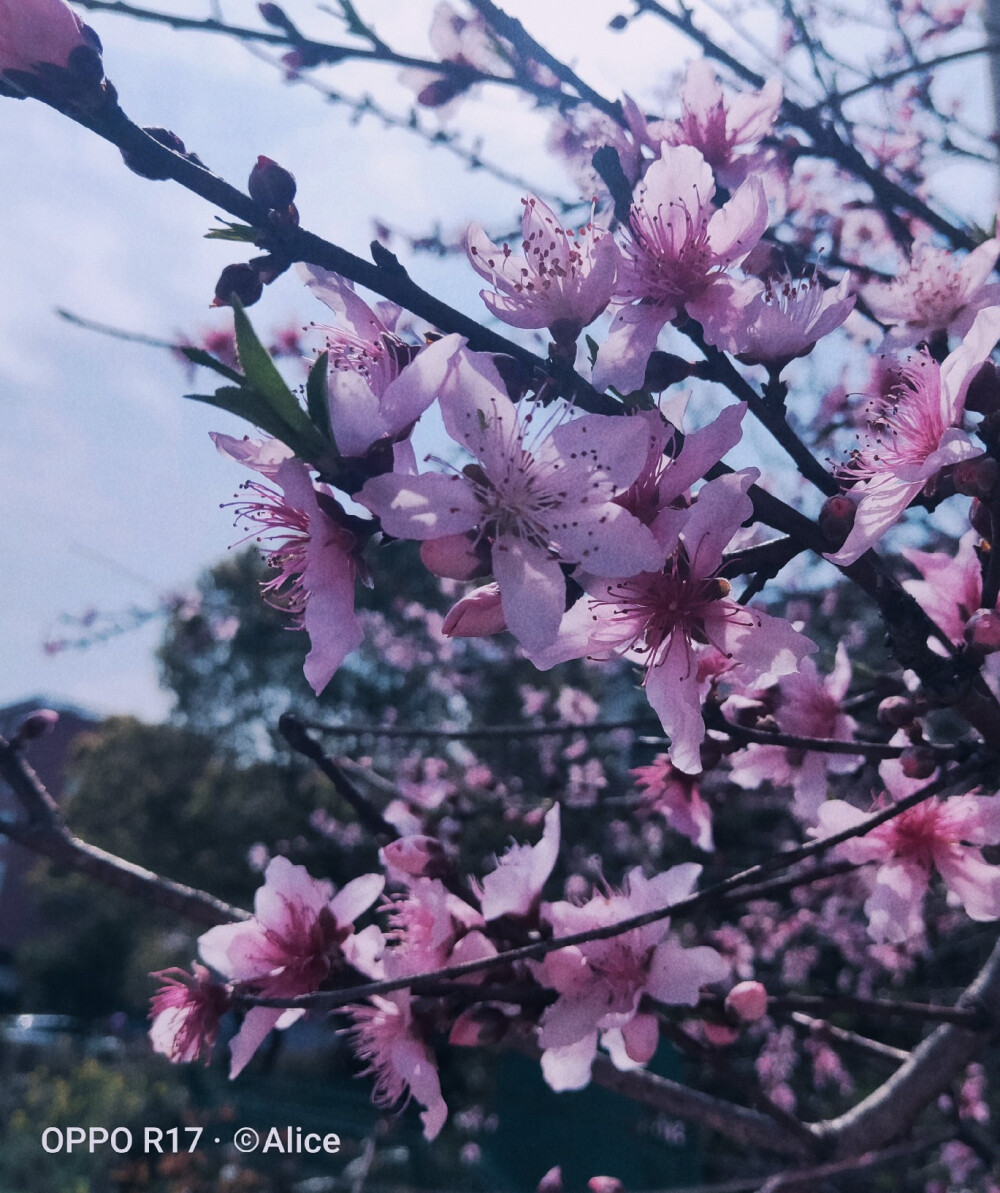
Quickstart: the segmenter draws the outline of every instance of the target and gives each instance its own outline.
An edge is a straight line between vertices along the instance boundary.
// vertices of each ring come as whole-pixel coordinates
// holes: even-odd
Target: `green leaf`
[[[289,427],[274,410],[272,406],[255,391],[246,387],[222,387],[212,395],[192,394],[184,395],[187,399],[201,402],[235,415],[246,420],[273,437],[287,444],[296,455],[311,463],[324,457],[329,451],[329,447],[310,422],[306,421],[306,433],[299,433]]]
[[[188,360],[197,365],[208,368],[228,379],[238,384],[242,383],[244,379],[242,375],[224,364],[211,354],[203,349],[190,346],[182,346],[179,350]]]
[[[590,335],[586,335],[585,339],[587,346],[591,368],[595,365],[598,353],[599,347],[596,341]]]
[[[300,436],[317,436],[316,429],[277,369],[266,349],[257,336],[241,304],[237,300],[233,308],[238,355],[245,374],[245,387],[253,389],[262,400],[268,404],[285,426]]]
[[[239,242],[255,244],[258,233],[257,229],[249,225],[231,223],[227,221],[221,221],[224,226],[220,228],[212,228],[205,234],[205,238]]]
[[[309,372],[306,387],[308,413],[314,425],[333,444],[334,437],[330,421],[328,393],[328,365],[329,353],[324,351],[313,364]]]

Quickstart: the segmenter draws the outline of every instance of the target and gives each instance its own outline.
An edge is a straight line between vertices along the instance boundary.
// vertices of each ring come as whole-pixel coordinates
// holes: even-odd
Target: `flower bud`
[[[415,834],[394,840],[383,847],[382,854],[386,865],[412,877],[440,877],[447,868],[447,862],[442,845],[436,838]]]
[[[818,520],[821,532],[832,550],[837,550],[844,545],[854,524],[856,512],[856,504],[849,498],[842,495],[829,497],[821,509]]]
[[[917,780],[929,779],[937,771],[938,763],[934,752],[925,746],[912,746],[903,750],[899,759],[902,771],[905,777]]]
[[[599,1175],[591,1178],[588,1182],[587,1187],[590,1193],[625,1193],[625,1186],[619,1179],[612,1177]]]
[[[508,1021],[501,1011],[495,1008],[483,1005],[468,1009],[460,1014],[454,1024],[449,1035],[448,1043],[458,1046],[494,1046],[500,1042],[507,1033]]]
[[[702,1025],[704,1035],[710,1044],[719,1047],[725,1047],[736,1041],[739,1037],[739,1030],[731,1025],[706,1021]]]
[[[980,608],[968,619],[964,628],[964,639],[972,647],[985,654],[1000,650],[1000,614],[995,610]]]
[[[14,739],[16,743],[21,743],[36,739],[52,731],[59,720],[59,715],[56,711],[49,709],[38,709],[30,713],[22,722],[18,728]]]
[[[263,283],[259,274],[251,265],[244,263],[235,263],[227,266],[222,272],[215,288],[215,296],[211,306],[215,307],[235,305],[232,299],[236,298],[244,307],[252,305],[260,299],[263,289]]]
[[[425,567],[437,576],[463,581],[473,580],[490,574],[491,569],[489,545],[484,539],[465,533],[426,540],[420,545],[420,557]]]
[[[994,363],[986,360],[975,374],[968,388],[965,401],[965,410],[990,415],[1000,409],[1000,371]]]
[[[562,1179],[561,1167],[557,1165],[549,1170],[542,1178],[537,1187],[536,1193],[563,1193],[564,1187]]]
[[[762,983],[755,981],[743,981],[734,986],[727,995],[724,1004],[727,1011],[742,1021],[751,1022],[763,1018],[767,1012],[767,991]]]
[[[1000,466],[992,457],[983,456],[961,462],[953,469],[953,483],[957,493],[981,499],[987,498],[995,490],[1000,474]]]
[[[877,717],[880,723],[891,728],[904,728],[912,724],[916,715],[916,709],[911,699],[905,696],[891,696],[884,699],[878,706]]]
[[[970,525],[985,541],[990,542],[993,531],[992,524],[992,517],[990,507],[978,499],[974,499],[971,505],[969,516]]]
[[[448,637],[470,637],[487,636],[501,632],[507,628],[502,608],[499,587],[494,583],[480,587],[459,600],[446,615],[441,631]]]
[[[292,204],[296,193],[296,182],[294,176],[287,170],[268,157],[260,155],[249,176],[248,189],[251,198],[257,203],[270,210],[274,209],[285,210]]]
[[[467,81],[456,79],[437,78],[429,83],[421,89],[417,96],[417,101],[420,105],[431,108],[441,107],[448,103],[466,90],[469,85]]]
[[[259,3],[258,8],[259,12],[264,21],[273,26],[280,28],[286,28],[288,19],[283,10],[277,3]]]

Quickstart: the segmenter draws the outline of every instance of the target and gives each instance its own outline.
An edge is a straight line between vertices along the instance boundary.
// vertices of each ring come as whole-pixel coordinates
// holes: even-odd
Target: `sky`
[[[172,183],[142,180],[125,169],[116,150],[39,103],[0,99],[0,467],[4,491],[0,552],[9,569],[0,604],[0,705],[38,695],[104,713],[123,712],[155,720],[169,712],[169,698],[158,686],[153,654],[162,623],[82,649],[46,654],[42,643],[67,632],[61,617],[154,608],[169,594],[183,592],[241,536],[223,508],[244,475],[211,448],[209,430],[244,434],[244,424],[181,396],[209,383],[204,372],[193,381],[168,353],[72,326],[55,314],[59,307],[96,322],[167,340],[225,324],[227,313],[208,309],[217,276],[241,248],[203,238],[217,212]],[[286,85],[272,63],[233,41],[100,13],[84,15],[103,38],[105,67],[127,112],[137,123],[170,127],[215,171],[241,187],[261,152],[291,169],[298,179],[298,206],[304,227],[365,256],[376,219],[406,234],[455,233],[472,219],[495,231],[514,226],[520,192],[373,118],[356,121],[308,85]],[[673,82],[692,49],[659,23],[638,22],[622,35],[603,32],[621,5],[600,0],[513,0],[505,6],[545,43],[559,48],[598,89],[616,95],[624,78],[635,95],[653,97]],[[445,127],[461,129],[468,142],[482,136],[484,154],[546,189],[571,190],[564,171],[544,146],[548,123],[514,95],[493,88],[486,103],[464,105]],[[433,5],[427,0],[372,0],[358,5],[394,46],[424,53]],[[478,279],[460,262],[400,253],[421,285],[482,318]],[[329,85],[356,96],[370,91],[386,107],[404,114],[412,97],[393,68],[344,65],[322,75]],[[261,330],[324,317],[292,271],[270,287],[251,314]],[[307,32],[332,41],[339,25],[310,0],[291,0],[283,7]],[[202,17],[214,11],[207,0],[162,0],[160,11]],[[254,24],[254,6],[234,2],[223,13]]]

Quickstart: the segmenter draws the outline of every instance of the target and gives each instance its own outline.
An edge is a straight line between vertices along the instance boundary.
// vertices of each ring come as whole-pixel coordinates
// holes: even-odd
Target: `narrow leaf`
[[[191,346],[181,346],[179,350],[188,360],[197,365],[208,368],[231,381],[241,384],[245,378],[237,371],[224,364],[206,350]]]
[[[324,351],[317,359],[310,369],[306,385],[307,405],[309,416],[316,427],[332,444],[335,440],[330,422],[328,392],[328,367],[329,353]]]

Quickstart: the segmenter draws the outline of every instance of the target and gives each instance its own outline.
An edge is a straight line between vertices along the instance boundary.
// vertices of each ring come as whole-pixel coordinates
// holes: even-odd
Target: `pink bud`
[[[412,877],[440,877],[445,860],[443,847],[437,839],[422,835],[412,835],[397,839],[384,846],[382,852],[386,865]]]
[[[96,38],[62,0],[0,0],[0,72],[16,72],[35,73],[38,67],[45,64],[66,68],[71,66],[70,57],[79,49],[93,58],[99,48]]]
[[[912,724],[917,714],[916,708],[912,700],[905,696],[891,696],[882,700],[878,706],[877,717],[880,723],[893,728],[905,728]]]
[[[296,192],[296,182],[294,176],[286,169],[268,157],[259,155],[248,179],[248,192],[254,201],[269,209],[287,209],[293,202]]]
[[[263,282],[255,267],[242,262],[225,266],[216,285],[214,300],[210,305],[216,307],[234,305],[234,297],[245,307],[256,303],[262,295]]]
[[[420,557],[425,567],[437,576],[463,581],[475,579],[490,574],[489,548],[485,540],[476,541],[473,536],[463,533],[444,536],[422,542],[420,548]]]
[[[496,1008],[485,1006],[471,1008],[461,1013],[455,1021],[449,1035],[449,1043],[456,1046],[496,1046],[506,1033],[508,1025],[506,1017]]]
[[[767,991],[762,983],[755,981],[743,981],[734,986],[725,999],[725,1009],[742,1021],[749,1022],[761,1019],[767,1013]]]
[[[38,738],[53,730],[59,719],[59,714],[52,709],[38,709],[30,713],[20,725],[15,736],[15,741],[24,742]]]
[[[979,500],[974,498],[969,513],[969,521],[973,529],[986,540],[990,541],[993,535],[991,508]]]
[[[536,1193],[563,1193],[563,1185],[561,1167],[557,1165],[549,1170],[542,1178],[537,1187]]]
[[[833,551],[843,546],[854,524],[856,509],[855,503],[845,496],[835,496],[829,498],[822,507],[818,520],[821,532]]]
[[[930,778],[937,769],[938,763],[933,751],[924,746],[912,746],[903,750],[899,759],[902,771],[905,777],[912,779],[919,780]]]
[[[587,1188],[592,1193],[625,1193],[625,1187],[623,1183],[616,1178],[607,1176],[593,1176],[588,1182]]]
[[[478,588],[461,599],[448,611],[441,629],[446,636],[463,637],[487,636],[501,632],[507,628],[502,609],[499,588],[495,583]]]
[[[965,641],[971,646],[984,653],[990,653],[1000,650],[1000,615],[997,611],[984,608],[979,608],[967,621],[964,630]]]
[[[705,1021],[703,1025],[704,1034],[709,1043],[719,1047],[724,1047],[733,1043],[739,1036],[738,1029],[727,1024],[714,1023]]]

